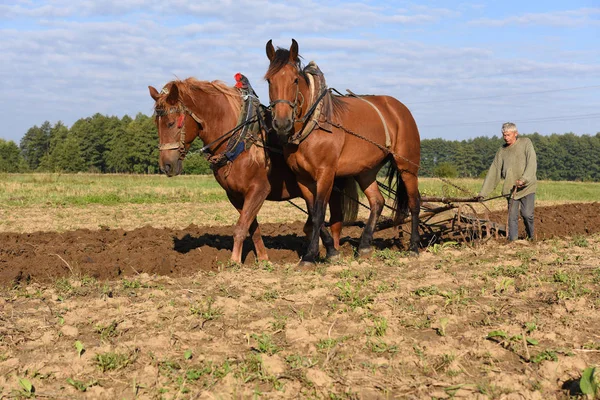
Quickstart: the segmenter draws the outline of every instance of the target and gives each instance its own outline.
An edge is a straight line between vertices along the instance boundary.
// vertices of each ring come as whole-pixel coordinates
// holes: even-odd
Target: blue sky
[[[234,1],[134,0],[2,0],[0,7],[0,78],[3,88],[0,103],[4,115],[0,138],[19,142],[28,129],[49,120],[53,125],[60,120],[69,127],[77,120],[97,113],[120,116],[152,113],[153,102],[148,93],[148,84],[160,88],[170,80],[192,76],[202,80],[221,80],[233,86],[236,71],[247,75],[264,103],[268,103],[267,85],[262,78],[268,66],[264,44],[272,38],[274,45],[288,48],[295,37],[305,62],[316,61],[325,74],[329,87],[365,94],[387,94],[398,98],[412,110],[423,138],[465,139],[498,135],[504,121],[516,122],[521,132],[595,134],[600,131],[600,1],[412,1],[273,1],[251,0]]]

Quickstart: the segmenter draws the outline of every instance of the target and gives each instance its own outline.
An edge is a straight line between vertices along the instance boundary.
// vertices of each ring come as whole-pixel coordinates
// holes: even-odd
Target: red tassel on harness
[[[243,88],[243,83],[241,82],[242,74],[238,72],[239,73],[236,73],[234,77],[236,81],[236,84],[234,86],[237,88]]]
[[[185,114],[181,114],[178,118],[177,127],[180,129],[183,125],[185,117]]]

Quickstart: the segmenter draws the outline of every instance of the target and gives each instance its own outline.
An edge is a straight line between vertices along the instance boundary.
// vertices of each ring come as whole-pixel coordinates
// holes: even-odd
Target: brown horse
[[[396,223],[401,223],[410,210],[412,221],[411,227],[410,250],[418,254],[419,234],[418,230],[420,202],[418,187],[418,174],[420,159],[420,136],[414,119],[407,107],[393,97],[385,96],[333,96],[326,86],[324,78],[318,67],[311,63],[305,69],[301,66],[297,43],[293,38],[290,50],[278,48],[276,52],[270,39],[266,46],[266,53],[270,63],[265,79],[269,82],[270,104],[274,127],[284,144],[284,156],[287,163],[296,174],[303,195],[311,210],[313,227],[321,227],[324,221],[325,207],[332,191],[334,178],[353,176],[367,197],[371,208],[370,216],[362,234],[358,250],[360,254],[370,253],[375,225],[385,203],[376,180],[377,174],[386,160],[392,160],[389,178],[397,181],[394,211]],[[318,249],[318,238],[313,231],[308,251],[302,260],[306,263],[314,263]]]
[[[237,73],[238,82],[235,87],[229,87],[218,81],[200,81],[193,78],[171,81],[159,92],[149,85],[150,96],[154,99],[155,122],[158,129],[160,154],[159,167],[169,176],[181,174],[183,160],[193,140],[199,136],[205,145],[203,151],[208,152],[215,178],[226,192],[230,201],[240,214],[234,230],[234,244],[230,261],[237,263],[242,261],[243,241],[250,232],[258,260],[268,260],[268,255],[263,242],[256,217],[265,199],[279,201],[300,197],[301,193],[294,175],[284,162],[282,154],[266,149],[277,144],[277,136],[266,128],[271,118],[265,114],[252,89],[241,84],[240,77],[246,78]],[[329,258],[337,255],[344,212],[352,218],[356,213],[356,206],[344,201],[341,194],[334,199],[330,208],[333,239],[325,229],[319,230]],[[304,232],[309,234],[312,227],[307,221]],[[352,196],[352,185],[345,187]],[[267,117],[266,125],[263,117]]]

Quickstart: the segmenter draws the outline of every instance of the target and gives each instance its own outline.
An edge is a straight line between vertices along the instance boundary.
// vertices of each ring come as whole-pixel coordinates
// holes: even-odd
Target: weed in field
[[[219,292],[223,297],[235,299],[239,298],[240,295],[232,290],[233,286],[226,286],[221,284],[220,286],[219,284]]]
[[[30,380],[26,378],[19,378],[18,381],[20,388],[17,390],[13,390],[14,397],[19,398],[32,398],[36,397],[36,390],[34,386]]]
[[[355,274],[352,270],[348,269],[343,269],[343,270],[337,273],[337,277],[343,280],[347,280],[355,276]]]
[[[440,292],[436,285],[430,285],[432,286],[423,287],[419,288],[414,291],[414,295],[415,294],[420,297],[426,297],[439,294]]]
[[[380,250],[375,250],[373,254],[373,258],[383,261],[384,264],[391,267],[399,267],[407,264],[401,259],[408,256],[407,252],[400,252],[387,248]]]
[[[508,335],[507,331],[499,330],[488,332],[487,339],[497,342],[506,349],[511,351],[523,358],[525,361],[530,362],[537,363],[550,358],[546,358],[545,351],[532,358],[530,355],[528,347],[531,346],[536,346],[539,344],[538,340],[526,336],[525,333],[514,335]],[[527,325],[527,329],[531,329],[528,333],[535,329],[532,325]],[[522,349],[522,356],[520,350]]]
[[[588,342],[583,345],[582,344],[582,349],[591,350],[600,350],[600,342]]]
[[[122,281],[122,285],[123,289],[137,289],[142,287],[142,285],[140,281],[138,280],[131,280],[123,279]]]
[[[85,349],[83,344],[81,341],[77,340],[76,342],[75,340],[74,347],[76,348],[78,356],[79,358],[85,351]]]
[[[265,260],[260,260],[256,262],[258,269],[263,270],[267,272],[274,272],[275,270],[274,264],[272,262]]]
[[[369,304],[372,303],[374,299],[373,295],[367,294],[361,294],[361,286],[359,283],[355,288],[347,280],[342,282],[338,282],[335,286],[339,289],[339,293],[337,295],[338,300],[348,306],[353,310],[359,307],[364,307]]]
[[[244,383],[248,383],[257,380],[271,384],[275,390],[281,390],[283,387],[283,383],[276,377],[270,374],[264,369],[262,359],[259,354],[250,354],[247,358],[238,364],[233,376],[240,380]]]
[[[268,334],[263,334],[257,335],[259,334],[252,334],[251,336],[257,343],[253,349],[260,353],[269,354],[267,355],[272,355],[280,351],[280,348],[273,342],[273,338]]]
[[[66,381],[68,384],[72,386],[77,390],[81,392],[86,392],[88,388],[98,385],[98,380],[93,380],[86,382],[81,381],[73,379],[74,378],[67,378]]]
[[[380,317],[372,316],[373,326],[367,327],[367,336],[373,336],[382,337],[386,334],[388,327],[388,320],[384,317]]]
[[[94,331],[100,335],[100,339],[103,341],[107,341],[112,338],[117,336],[118,335],[117,331],[117,327],[119,323],[117,321],[113,320],[110,324],[106,325],[96,325]]]
[[[286,363],[293,369],[310,368],[316,365],[318,363],[310,357],[305,357],[297,354],[288,355],[285,359]]]
[[[209,297],[204,304],[194,305],[190,305],[190,314],[200,316],[202,319],[202,325],[207,322],[217,319],[223,315],[223,311],[219,308],[213,308],[214,300],[212,297]]]
[[[520,276],[525,275],[529,272],[529,265],[525,263],[519,266],[500,266],[494,267],[492,271],[488,272],[489,277],[497,277],[502,276],[506,277],[515,278]]]
[[[582,235],[577,235],[575,236],[574,236],[571,243],[572,243],[572,245],[579,247],[588,247],[589,245],[589,243],[586,237]]]
[[[484,381],[476,384],[478,390],[480,394],[486,395],[488,399],[497,399],[502,398],[502,395],[510,394],[511,390],[506,388],[502,388],[492,383],[488,380]]]
[[[324,351],[328,351],[334,347],[340,341],[339,339],[331,338],[328,338],[324,339],[320,339],[316,344],[316,349],[322,352]]]
[[[124,368],[128,365],[135,361],[137,352],[134,352],[134,354],[126,354],[114,352],[107,352],[105,353],[101,353],[96,355],[94,359],[95,364],[102,372],[118,370]]]
[[[440,336],[446,336],[446,329],[449,322],[449,318],[445,317],[439,319],[436,329],[436,333]]]
[[[592,292],[591,290],[585,287],[582,282],[582,277],[577,274],[572,272],[570,273],[560,270],[559,270],[553,274],[553,281],[556,283],[563,284],[563,289],[557,290],[556,295],[557,299],[561,300],[570,299],[575,299],[586,295]]]
[[[595,398],[600,398],[600,376],[598,376],[598,371],[596,367],[587,367],[582,373],[582,375],[579,381],[579,386],[582,393],[588,397]]]
[[[288,316],[282,315],[275,313],[273,316],[275,321],[271,322],[271,327],[274,332],[279,332],[285,330],[287,323]]]
[[[558,357],[556,351],[548,350],[544,350],[533,357],[531,358],[531,362],[536,363],[541,363],[541,362],[546,360],[551,361],[558,361]]]
[[[370,338],[367,342],[367,346],[372,352],[381,354],[386,353],[394,354],[398,352],[398,347],[395,345],[390,345],[385,342],[380,338],[376,337],[374,338]]]
[[[510,289],[510,288],[515,286],[515,282],[513,278],[503,278],[501,281],[496,284],[494,291],[497,294],[506,294]]]
[[[262,295],[256,296],[251,296],[257,300],[268,302],[271,302],[275,300],[280,298],[280,294],[278,290],[274,289],[272,290],[266,290]]]
[[[433,367],[435,371],[447,371],[453,362],[455,361],[456,357],[454,354],[450,354],[446,353],[438,357]]]
[[[72,285],[70,279],[66,277],[64,277],[56,280],[54,286],[56,290],[59,295],[59,300],[62,300],[63,296],[68,296],[72,294],[75,290],[75,289]]]
[[[447,249],[457,247],[458,243],[454,241],[447,241],[449,242],[440,243],[436,243],[431,246],[428,246],[426,250],[427,251],[431,252],[433,254],[438,254],[442,252]]]
[[[227,360],[221,364],[217,364],[211,361],[203,361],[202,363],[188,367],[185,371],[185,379],[190,382],[195,382],[200,383],[203,387],[208,388],[213,386],[226,376],[232,371],[232,367]]]

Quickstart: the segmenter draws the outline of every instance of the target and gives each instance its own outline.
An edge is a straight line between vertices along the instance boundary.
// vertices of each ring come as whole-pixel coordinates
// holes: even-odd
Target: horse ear
[[[157,101],[160,95],[159,94],[157,90],[152,86],[148,86],[149,92],[150,92],[150,96],[156,101]]]
[[[298,44],[295,39],[292,39],[292,44],[290,48],[290,61],[292,62],[296,62],[298,58]]]
[[[179,100],[179,92],[178,87],[175,83],[170,87],[167,98],[166,100],[168,104],[175,105]]]
[[[266,53],[269,60],[272,61],[275,55],[275,50],[272,43],[272,40],[269,40],[266,45]]]

